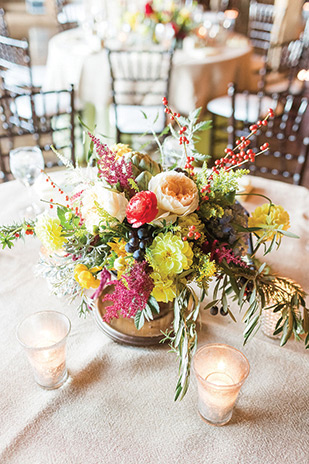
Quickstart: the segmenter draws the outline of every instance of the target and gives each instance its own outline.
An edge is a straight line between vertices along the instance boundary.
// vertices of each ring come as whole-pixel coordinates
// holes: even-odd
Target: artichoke
[[[162,172],[162,168],[160,164],[155,161],[147,154],[142,153],[134,151],[124,155],[126,160],[131,162],[132,166],[133,176],[135,177],[135,181],[141,190],[147,190],[150,179],[154,176]]]

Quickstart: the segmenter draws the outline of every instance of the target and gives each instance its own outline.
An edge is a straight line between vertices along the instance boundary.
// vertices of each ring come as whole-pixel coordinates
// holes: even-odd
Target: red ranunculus
[[[128,222],[135,228],[139,227],[144,224],[150,222],[155,219],[158,212],[156,195],[150,191],[141,191],[131,198],[127,206],[126,210],[126,214]]]
[[[151,2],[147,2],[145,5],[145,14],[146,16],[150,16],[153,12],[153,8],[152,7]]]

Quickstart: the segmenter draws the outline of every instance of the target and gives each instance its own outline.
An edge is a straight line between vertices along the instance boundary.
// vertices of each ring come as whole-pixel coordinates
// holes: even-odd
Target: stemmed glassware
[[[35,181],[40,174],[42,169],[44,169],[44,160],[42,152],[39,147],[31,147],[20,147],[10,151],[9,160],[10,158],[10,168],[13,176],[24,184],[27,188],[30,203],[22,213],[25,218],[29,219],[33,218],[43,210],[36,204],[34,202],[32,194],[32,187]]]

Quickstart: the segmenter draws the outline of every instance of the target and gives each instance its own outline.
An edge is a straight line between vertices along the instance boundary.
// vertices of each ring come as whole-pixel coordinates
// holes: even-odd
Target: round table
[[[170,85],[170,103],[174,109],[184,114],[188,114],[192,110],[201,106],[205,109],[208,101],[226,93],[228,82],[235,81],[239,88],[248,88],[250,84],[250,62],[251,48],[246,38],[239,35],[232,35],[226,42],[225,46],[215,47],[208,47],[196,49],[189,46],[175,51]],[[97,108],[108,105],[111,100],[109,67],[106,52],[97,37],[91,37],[88,41],[82,28],[76,28],[56,35],[49,41],[46,75],[44,90],[57,90],[66,88],[71,84],[75,85],[80,100],[85,103],[92,103]],[[112,46],[112,41],[107,45]]]
[[[197,414],[197,393],[193,381],[184,400],[180,403],[174,403],[173,399],[177,376],[177,360],[174,354],[168,352],[168,347],[148,348],[127,347],[114,343],[96,328],[91,317],[79,318],[73,304],[50,294],[45,279],[34,277],[33,269],[38,259],[39,240],[28,237],[25,244],[20,242],[11,250],[6,249],[0,252],[0,308],[1,316],[0,335],[1,339],[0,362],[0,462],[8,464],[50,463],[55,464],[130,464],[229,463],[282,463],[291,464],[308,462],[308,437],[304,431],[309,424],[308,409],[308,353],[302,344],[290,341],[281,349],[277,342],[258,333],[246,346],[242,346],[242,327],[225,317],[209,316],[208,312],[202,312],[203,328],[199,334],[199,343],[226,343],[240,349],[250,361],[251,370],[229,424],[220,428],[205,424]],[[42,309],[58,310],[68,315],[72,323],[72,329],[68,341],[68,357],[69,381],[58,390],[46,391],[35,384],[29,367],[15,336],[16,325],[26,316]],[[305,188],[259,178],[251,178],[254,191],[271,197],[275,203],[282,203],[291,213],[292,231],[302,235],[300,241],[284,237],[282,246],[278,253],[273,253],[273,263],[283,274],[295,278],[308,289],[309,264],[304,250],[301,214],[308,207],[309,193]],[[0,185],[1,224],[18,220],[18,209],[24,201],[24,187],[15,181]],[[253,195],[245,204],[249,211],[266,200]],[[61,176],[54,179],[61,182]]]

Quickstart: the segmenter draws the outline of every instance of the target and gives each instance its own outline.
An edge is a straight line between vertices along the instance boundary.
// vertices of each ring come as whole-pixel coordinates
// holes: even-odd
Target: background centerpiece
[[[165,332],[164,337],[179,357],[180,366],[175,398],[182,397],[188,389],[192,358],[197,346],[197,322],[202,302],[209,293],[210,283],[214,282],[211,299],[205,307],[214,315],[219,311],[234,318],[229,306],[231,299],[238,301],[240,308],[244,308],[244,342],[258,329],[261,315],[265,307],[281,313],[275,332],[281,334],[282,346],[294,334],[297,339],[305,332],[308,346],[308,310],[305,305],[305,294],[299,285],[284,278],[272,275],[269,268],[256,259],[256,254],[261,246],[266,254],[280,244],[283,235],[288,235],[289,217],[282,207],[269,201],[259,208],[250,216],[236,200],[239,179],[249,172],[241,166],[267,151],[267,144],[262,145],[259,154],[248,148],[252,134],[267,124],[268,118],[273,116],[271,109],[265,119],[252,126],[250,135],[239,140],[233,150],[227,148],[225,156],[217,161],[212,169],[207,168],[206,157],[195,150],[194,140],[198,131],[208,126],[207,122],[198,122],[199,110],[184,118],[170,109],[167,100],[162,99],[171,120],[169,128],[184,150],[173,155],[178,162],[173,166],[167,166],[163,148],[156,136],[160,154],[160,164],[146,154],[133,151],[128,146],[119,144],[109,148],[90,132],[91,146],[88,168],[75,167],[59,154],[68,170],[69,192],[63,192],[47,175],[46,179],[60,195],[61,201],[49,200],[51,214],[43,213],[36,221],[0,227],[2,247],[12,246],[15,240],[26,235],[37,235],[47,251],[41,257],[40,268],[56,294],[80,299],[79,310],[81,314],[94,310],[98,297],[104,305],[103,320],[107,323],[123,317],[134,321],[136,328],[141,329],[146,321],[153,321],[162,310],[162,305],[173,304],[173,325]],[[198,160],[204,160],[202,168],[196,169],[193,163]]]

